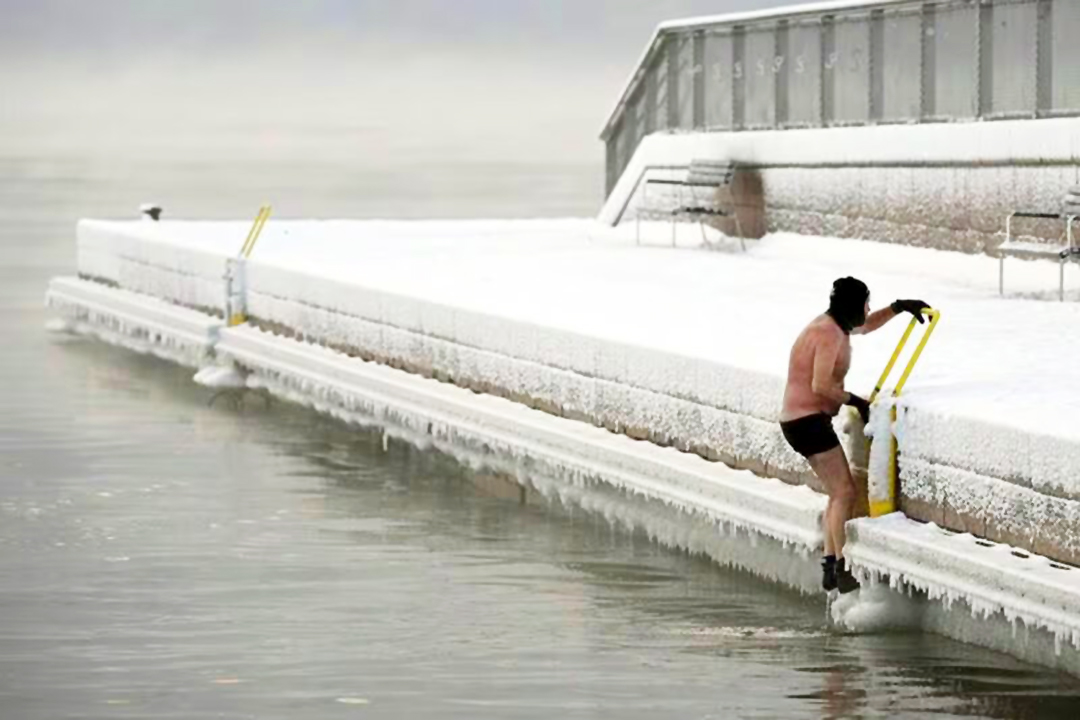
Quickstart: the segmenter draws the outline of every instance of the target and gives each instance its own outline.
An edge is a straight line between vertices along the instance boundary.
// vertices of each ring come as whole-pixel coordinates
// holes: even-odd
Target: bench
[[[676,233],[676,222],[679,217],[691,217],[697,219],[701,228],[703,240],[707,240],[704,229],[704,219],[712,217],[727,217],[730,213],[716,206],[715,197],[709,202],[700,201],[695,192],[695,188],[710,188],[714,190],[731,185],[734,175],[734,165],[727,161],[703,159],[694,159],[688,167],[685,179],[680,180],[670,179],[646,179],[645,190],[651,185],[673,186],[680,189],[679,202],[669,213],[672,219],[672,244],[675,245]],[[689,203],[683,202],[681,188],[689,188],[691,198]],[[740,236],[740,243],[745,251],[745,244]],[[640,224],[638,241],[640,242]]]
[[[1055,259],[1059,262],[1059,300],[1064,301],[1064,276],[1065,264],[1071,260],[1080,260],[1080,246],[1076,245],[1077,239],[1074,233],[1074,225],[1080,217],[1080,207],[1076,207],[1067,200],[1064,213],[1013,212],[1006,218],[1006,240],[998,247],[999,259],[999,295],[1004,295],[1004,262],[1006,257],[1038,258]],[[1042,242],[1028,242],[1013,239],[1013,220],[1018,219],[1047,219],[1064,221],[1066,229],[1065,234],[1066,240],[1065,244],[1053,244]]]

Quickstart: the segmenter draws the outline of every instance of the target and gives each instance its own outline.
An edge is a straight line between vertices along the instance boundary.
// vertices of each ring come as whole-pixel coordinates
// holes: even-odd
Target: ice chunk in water
[[[835,627],[852,633],[871,633],[887,631],[916,630],[921,629],[922,601],[921,597],[912,597],[891,588],[884,584],[867,584],[855,592],[839,595],[830,604],[830,617]]]

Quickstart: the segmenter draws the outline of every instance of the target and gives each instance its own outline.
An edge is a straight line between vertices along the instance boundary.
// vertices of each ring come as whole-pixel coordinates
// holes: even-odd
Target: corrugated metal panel
[[[733,90],[733,46],[731,34],[710,34],[705,37],[704,65],[705,79],[705,119],[706,127],[727,129],[732,127]]]
[[[884,74],[884,29],[885,19],[884,12],[878,8],[871,12],[869,20],[870,78],[869,119],[873,122],[882,120],[883,114]]]
[[[677,79],[677,112],[676,121],[677,127],[684,129],[693,129],[693,92],[694,86],[693,37],[692,33],[682,33],[677,38],[673,47],[677,65],[676,75]]]
[[[629,160],[629,152],[632,148],[628,133],[629,129],[624,118],[619,124],[619,131],[616,135],[615,152],[616,157],[615,166],[615,182],[621,175]]]
[[[834,93],[834,121],[840,123],[864,123],[869,119],[870,99],[870,32],[869,15],[854,16],[837,16],[835,24],[835,64],[833,69]]]
[[[660,55],[650,71],[651,79],[655,86],[654,104],[652,112],[654,125],[652,129],[655,131],[664,130],[669,127],[668,100],[668,54],[665,49]]]
[[[790,56],[784,62],[781,77],[788,84],[788,123],[794,125],[815,125],[821,123],[821,25],[817,21],[790,26],[789,39]]]
[[[785,20],[780,20],[775,29],[775,38],[773,71],[775,76],[775,103],[774,124],[783,127],[788,124],[789,106],[788,100],[787,63],[790,52],[790,31],[789,23]]]
[[[886,12],[884,22],[883,81],[882,120],[889,121],[918,120],[921,112],[921,11],[917,9],[897,12]]]
[[[634,119],[634,129],[635,147],[647,135],[648,131],[646,121],[645,96],[643,88],[639,88],[639,90],[631,101],[629,111]]]
[[[694,31],[692,42],[693,66],[693,126],[697,129],[703,128],[705,124],[704,117],[704,77],[704,33],[700,31]]]
[[[746,75],[746,36],[744,27],[736,26],[733,30],[732,40],[733,44],[732,56],[733,60],[732,111],[732,123],[735,128],[742,129],[745,125],[746,90],[747,86]]]
[[[835,23],[830,15],[822,18],[822,71],[821,85],[822,97],[821,101],[822,113],[822,124],[827,125],[833,122],[835,115],[835,97],[837,53],[836,54]]]
[[[745,123],[748,128],[763,127],[772,127],[775,123],[775,90],[776,74],[773,67],[776,61],[775,44],[775,35],[773,27],[765,29],[755,28],[748,28],[746,34],[746,68]]]
[[[615,185],[617,177],[617,152],[618,138],[621,133],[622,123],[617,123],[612,129],[606,144],[605,168],[606,172],[605,175],[607,192],[609,195]]]
[[[1052,33],[1053,42],[1051,52],[1052,75],[1051,79],[1052,95],[1052,108],[1056,111],[1080,111],[1080,2],[1076,0],[1054,0],[1051,11]]]
[[[1003,2],[999,0],[992,8],[991,56],[992,60],[992,100],[990,107],[993,114],[1033,113],[1036,109],[1037,79],[1037,3],[1033,0],[1025,0],[1021,2]]]
[[[622,126],[625,137],[625,141],[631,149],[635,149],[641,140],[642,136],[638,134],[641,130],[638,118],[638,114],[640,107],[639,98],[641,93],[635,90],[635,94],[631,96],[628,100],[624,114],[620,122]]]
[[[934,116],[952,119],[975,118],[978,113],[977,93],[978,71],[977,37],[979,24],[978,5],[965,3],[961,5],[940,6],[936,9],[933,37],[935,48],[935,77]]]

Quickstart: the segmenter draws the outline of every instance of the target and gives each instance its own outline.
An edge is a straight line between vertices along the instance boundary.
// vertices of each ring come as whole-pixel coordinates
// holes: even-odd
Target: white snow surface
[[[1067,498],[1080,497],[1080,427],[1075,422],[1080,394],[1080,335],[1070,331],[1080,319],[1080,304],[1033,301],[1056,295],[1056,263],[1011,261],[1009,297],[998,299],[996,259],[869,242],[777,234],[751,245],[747,253],[691,252],[669,248],[670,224],[645,225],[646,247],[634,246],[632,227],[612,229],[587,219],[520,221],[270,221],[248,267],[249,309],[253,315],[300,329],[308,339],[350,343],[395,342],[405,350],[421,336],[492,354],[734,412],[766,425],[776,420],[790,345],[803,326],[824,308],[833,278],[851,274],[869,283],[874,308],[900,297],[923,298],[944,315],[898,405],[897,436],[904,459],[965,470]],[[221,308],[224,258],[237,252],[248,230],[247,222],[83,222],[79,226],[80,272],[184,305]],[[855,353],[848,389],[867,395],[906,324],[900,318],[873,335],[853,338]],[[1066,279],[1075,300],[1080,274],[1070,265]],[[701,235],[695,225],[686,226],[679,243]],[[425,348],[433,363],[442,350]]]

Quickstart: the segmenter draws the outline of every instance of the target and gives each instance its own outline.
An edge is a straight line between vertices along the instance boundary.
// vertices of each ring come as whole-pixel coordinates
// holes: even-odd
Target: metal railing
[[[881,0],[836,6],[826,11],[814,5],[661,26],[621,95],[600,137],[607,145],[607,193],[612,190],[642,138],[657,131],[728,131],[1045,117],[1080,114],[1080,0]]]

